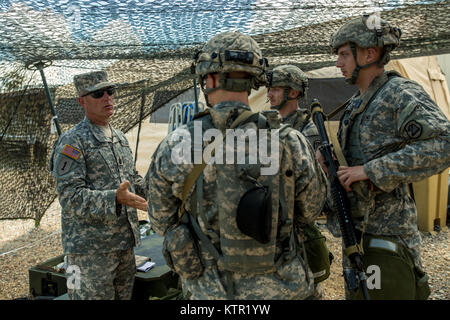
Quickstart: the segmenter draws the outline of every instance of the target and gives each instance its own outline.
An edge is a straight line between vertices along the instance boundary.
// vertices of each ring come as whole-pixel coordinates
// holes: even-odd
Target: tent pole
[[[48,87],[43,69],[43,62],[39,62],[35,64],[35,67],[39,70],[44,86],[45,90],[49,103],[52,115],[53,116],[52,120],[54,123],[59,137],[61,134],[61,129],[59,125],[58,119],[55,111],[51,95]]]
[[[196,91],[197,87],[195,76],[193,80],[194,97],[195,101],[195,113],[193,114],[197,114],[199,111],[198,104],[197,89]]]
[[[140,115],[139,119],[139,123],[137,135],[136,149],[135,154],[134,165],[136,166],[138,151],[139,139],[141,127],[142,119],[143,115],[143,111],[146,99],[146,95],[145,95],[144,91],[142,91],[141,102]]]

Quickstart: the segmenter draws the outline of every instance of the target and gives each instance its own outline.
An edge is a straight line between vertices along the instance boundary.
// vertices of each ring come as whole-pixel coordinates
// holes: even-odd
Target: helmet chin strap
[[[360,69],[364,69],[380,62],[380,60],[378,60],[368,64],[362,66],[358,65],[357,60],[357,56],[356,47],[354,43],[349,43],[354,59],[356,67],[355,68],[353,71],[352,76],[350,79],[345,79],[346,82],[350,84],[356,84],[357,79],[359,74]]]
[[[200,76],[199,78],[199,81],[201,89],[205,97],[205,101],[208,107],[213,108],[213,107],[209,101],[208,96],[211,93],[219,89],[219,87],[211,88],[205,88],[203,85],[203,80]]]
[[[202,91],[205,97],[205,100],[208,107],[213,108],[213,107],[210,103],[208,98],[208,94],[209,94],[219,89],[219,88],[215,87],[217,88],[203,88],[203,86],[201,86]]]
[[[288,87],[284,87],[283,94],[283,99],[281,103],[277,105],[269,107],[272,109],[279,110],[288,102],[286,101],[297,100],[297,98],[288,98],[289,89]]]

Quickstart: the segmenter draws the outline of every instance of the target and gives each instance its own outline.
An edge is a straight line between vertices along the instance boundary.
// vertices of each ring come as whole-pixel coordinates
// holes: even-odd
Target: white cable
[[[1,253],[0,256],[1,257],[8,254],[18,251],[22,249],[31,247],[35,246],[33,244],[39,241],[41,241],[50,237],[56,234],[61,233],[61,230],[58,230],[45,237],[35,241],[32,243],[28,245],[14,249],[4,253]]]

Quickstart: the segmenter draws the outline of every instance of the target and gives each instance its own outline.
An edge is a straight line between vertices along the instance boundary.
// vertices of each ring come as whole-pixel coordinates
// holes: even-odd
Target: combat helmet
[[[296,66],[292,65],[284,65],[275,67],[272,71],[268,72],[267,79],[267,88],[276,87],[280,87],[284,88],[283,99],[279,105],[271,107],[273,109],[277,109],[278,110],[285,105],[288,100],[298,100],[305,95],[308,88],[308,81],[307,76],[301,69]],[[291,88],[300,92],[296,98],[288,98],[289,88]]]
[[[191,68],[191,72],[197,75],[205,96],[210,93],[220,88],[229,91],[236,91],[234,92],[247,91],[250,95],[251,89],[257,89],[266,83],[266,69],[268,65],[267,59],[263,58],[262,53],[256,41],[250,37],[239,32],[232,31],[221,33],[213,37],[204,45],[202,49],[195,54],[193,63]],[[218,73],[220,76],[218,87],[209,89],[203,88],[203,77],[211,73]],[[233,79],[228,77],[229,72],[247,72],[251,76],[247,79]]]
[[[390,59],[389,53],[393,50],[398,47],[400,43],[401,31],[399,28],[390,26],[388,22],[382,19],[378,15],[375,14],[371,15],[364,15],[348,22],[339,29],[330,39],[330,46],[335,54],[341,46],[347,43],[349,44],[356,63],[356,45],[362,48],[379,47],[384,48],[383,56],[378,61],[362,66],[357,65],[350,80],[353,85],[355,83],[360,69],[366,68],[377,63],[380,67],[388,63]]]

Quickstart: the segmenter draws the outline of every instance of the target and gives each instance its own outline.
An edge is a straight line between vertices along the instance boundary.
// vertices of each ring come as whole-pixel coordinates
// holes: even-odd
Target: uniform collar
[[[210,109],[210,112],[215,129],[216,128],[220,130],[224,130],[230,127],[232,123],[237,117],[241,113],[244,111],[251,111],[251,109],[248,105],[241,102],[233,101],[225,101],[215,105],[214,107]]]
[[[102,129],[98,126],[93,123],[86,117],[85,117],[83,121],[84,121],[86,125],[92,133],[95,138],[100,142],[111,142],[111,140],[107,137],[105,135]],[[119,140],[118,136],[114,128],[109,124],[110,127],[112,132],[113,141],[115,141]]]

